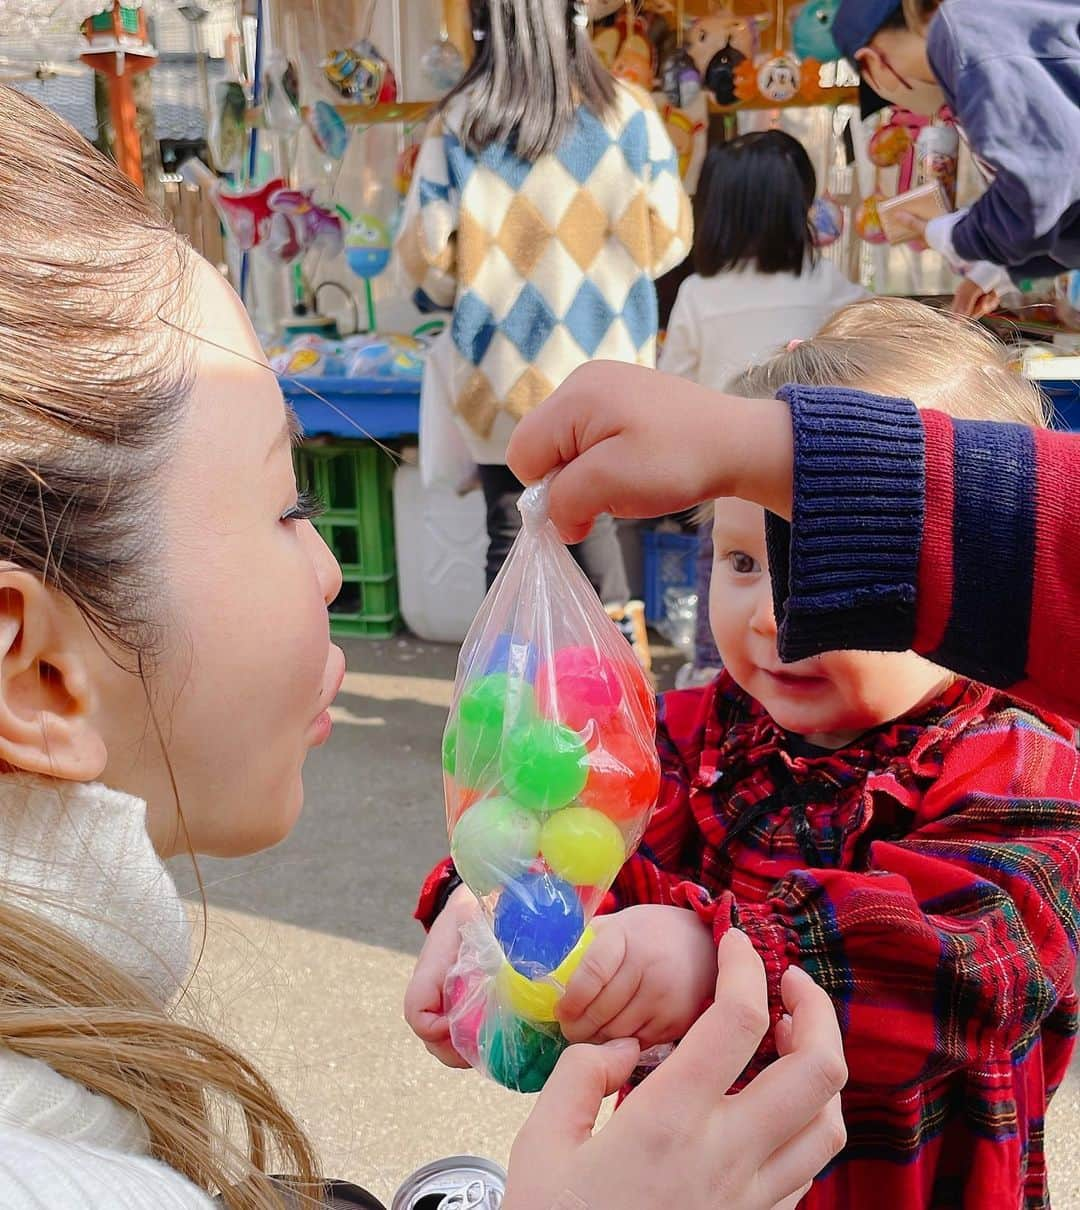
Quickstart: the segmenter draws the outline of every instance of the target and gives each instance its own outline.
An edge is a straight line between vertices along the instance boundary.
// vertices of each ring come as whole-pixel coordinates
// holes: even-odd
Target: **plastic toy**
[[[813,230],[815,247],[826,248],[834,243],[842,236],[844,228],[844,211],[840,204],[829,194],[824,194],[813,201],[810,213],[810,222]]]
[[[802,59],[813,59],[823,63],[839,59],[842,55],[832,35],[832,27],[841,0],[810,0],[799,11],[792,26],[792,44],[795,54]]]
[[[460,1052],[506,1087],[538,1091],[563,1045],[556,1023],[556,1005],[591,941],[587,923],[641,836],[659,789],[659,764],[654,744],[655,708],[652,693],[628,645],[589,588],[546,517],[546,484],[527,489],[522,498],[524,529],[464,643],[443,748],[448,829],[456,871],[481,899],[485,917],[463,926],[460,954],[446,987],[451,1037]]]
[[[436,95],[441,96],[449,91],[459,83],[465,73],[465,64],[460,52],[449,39],[447,32],[444,28],[438,41],[432,44],[421,58],[421,70]]]
[[[288,135],[295,134],[303,124],[299,103],[299,84],[296,68],[279,49],[269,53],[264,74],[263,109],[267,127],[277,134]]]
[[[556,969],[572,951],[580,939],[585,925],[583,906],[573,886],[547,872],[526,873],[504,886],[494,911],[494,933],[509,963],[520,973],[530,978],[544,976]]]
[[[574,730],[554,722],[540,720],[527,727],[516,729],[507,736],[503,744],[501,760],[502,777],[508,793],[524,806],[540,811],[556,810],[570,803],[583,789],[587,779],[587,753],[584,741]]]
[[[382,273],[389,265],[392,243],[389,228],[380,218],[370,214],[361,214],[354,219],[345,237],[345,256],[350,269],[356,276],[367,279],[375,277]]]
[[[545,1028],[517,1018],[492,1018],[487,1022],[481,1034],[479,1049],[481,1057],[493,1078],[512,1090],[527,1093],[539,1092],[554,1069],[560,1055],[567,1045],[556,1029]]]
[[[856,209],[854,220],[854,225],[857,232],[864,241],[871,244],[882,244],[888,241],[882,228],[877,204],[885,199],[881,193],[874,193],[863,200]]]
[[[329,83],[346,99],[368,107],[376,104],[394,102],[397,98],[397,81],[388,61],[368,39],[362,39],[349,47],[333,51],[323,63],[323,72]]]
[[[626,856],[624,838],[615,823],[601,812],[585,807],[569,807],[551,815],[543,826],[539,842],[540,853],[553,873],[576,886],[609,885],[622,866]]]
[[[458,873],[477,893],[488,894],[499,886],[508,872],[524,874],[540,852],[541,825],[536,814],[521,807],[509,797],[497,797],[478,801],[464,814],[454,833],[451,850]]]
[[[309,111],[308,126],[316,146],[326,155],[333,160],[341,160],[347,148],[349,139],[348,130],[343,120],[334,107],[325,100],[317,99]]]
[[[503,962],[496,977],[496,994],[502,1007],[530,1021],[550,1023],[556,1020],[555,1006],[595,937],[592,928],[586,928],[580,940],[571,952],[550,975],[538,980],[529,979],[517,972],[509,962]]]

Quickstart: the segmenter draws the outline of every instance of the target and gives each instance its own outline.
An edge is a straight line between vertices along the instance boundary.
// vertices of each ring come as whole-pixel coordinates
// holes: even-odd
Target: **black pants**
[[[498,574],[521,528],[522,520],[516,504],[524,486],[505,465],[486,464],[478,467],[486,502],[489,543],[486,566],[487,584],[489,588]],[[614,519],[605,513],[598,518],[590,535],[581,543],[569,549],[590,580],[604,605],[624,606],[630,596],[626,571]]]

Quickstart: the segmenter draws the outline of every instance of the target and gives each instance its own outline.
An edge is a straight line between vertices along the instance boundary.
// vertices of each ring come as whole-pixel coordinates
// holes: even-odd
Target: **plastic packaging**
[[[481,900],[485,916],[463,930],[461,951],[445,987],[452,1039],[459,1053],[502,1085],[525,1092],[539,1091],[566,1044],[556,1022],[555,1005],[594,938],[588,924],[626,859],[638,845],[659,790],[653,693],[631,650],[547,519],[547,484],[529,488],[520,499],[524,527],[464,642],[443,747],[444,783],[451,851],[459,875]]]

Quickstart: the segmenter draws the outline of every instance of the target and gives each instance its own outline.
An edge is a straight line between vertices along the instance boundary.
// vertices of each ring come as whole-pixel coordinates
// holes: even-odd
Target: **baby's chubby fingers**
[[[556,1006],[557,1019],[564,1025],[577,1021],[606,987],[612,983],[627,957],[627,941],[624,929],[614,920],[599,919],[592,924],[597,936],[587,950],[577,970],[569,981],[565,993]]]

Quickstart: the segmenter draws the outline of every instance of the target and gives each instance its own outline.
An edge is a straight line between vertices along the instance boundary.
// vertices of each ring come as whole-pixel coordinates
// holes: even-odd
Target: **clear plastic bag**
[[[555,1005],[593,937],[588,925],[623,864],[640,842],[659,788],[654,695],[630,647],[609,617],[547,518],[547,483],[528,489],[520,499],[524,527],[471,628],[462,649],[451,710],[443,742],[444,783],[451,851],[459,875],[481,900],[485,918],[463,932],[461,951],[446,986],[452,1038],[460,1054],[500,1083],[522,1091],[539,1091],[565,1044],[556,1022]]]

